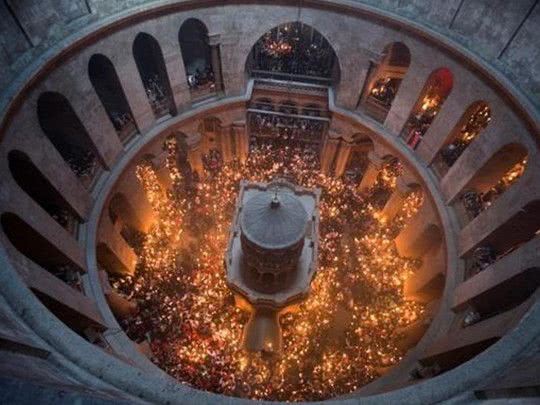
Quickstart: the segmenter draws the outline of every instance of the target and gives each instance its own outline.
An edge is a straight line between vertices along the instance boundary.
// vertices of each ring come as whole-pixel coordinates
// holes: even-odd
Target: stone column
[[[121,236],[119,226],[112,223],[108,215],[103,215],[99,227],[97,241],[97,257],[98,263],[108,271],[116,274],[133,275],[135,272],[135,268],[137,261],[137,257],[133,250]]]
[[[115,316],[121,319],[127,318],[137,313],[138,309],[136,302],[131,301],[117,293],[111,286],[109,282],[107,273],[101,269],[99,272],[100,283],[101,285],[108,304]]]
[[[397,183],[396,188],[389,199],[381,212],[381,216],[384,220],[389,221],[393,219],[397,214],[401,208],[407,196],[412,190],[405,182],[401,177],[397,179]]]
[[[248,133],[245,122],[235,122],[231,128],[232,134],[235,138],[236,149],[235,154],[238,159],[239,159],[242,164],[246,161],[249,151],[249,139]]]
[[[383,61],[383,54],[378,54],[369,59],[369,67],[366,76],[365,84],[362,90],[361,96],[358,107],[362,107],[366,100],[369,95],[370,90],[380,76],[379,72],[383,69],[382,65]]]
[[[337,139],[327,138],[322,150],[321,157],[321,172],[324,174],[329,174],[331,170],[332,163],[334,160],[339,144],[339,140]]]
[[[414,274],[406,279],[404,286],[404,296],[408,299],[423,303],[428,303],[440,297],[443,291],[445,283],[446,265],[446,252],[443,245],[441,245],[434,249],[429,250],[422,255],[422,264],[420,268],[416,270]]]
[[[352,146],[349,142],[341,141],[336,160],[334,173],[336,177],[342,176],[345,171],[351,152]]]
[[[148,100],[142,80],[131,52],[127,55],[111,55],[111,60],[117,69],[118,77],[127,99],[135,121],[140,133],[144,133],[151,129],[154,124],[155,118],[154,114]]]
[[[155,220],[155,214],[150,204],[147,199],[143,188],[135,173],[136,170],[134,166],[130,166],[129,170],[126,170],[118,182],[116,188],[118,192],[124,194],[133,207],[137,207],[136,212],[137,218],[140,226],[135,227],[140,231],[146,233]]]
[[[174,108],[173,115],[182,110],[191,102],[191,94],[187,82],[187,78],[181,53],[178,41],[177,31],[170,30],[165,33],[155,32],[156,38],[160,38],[159,42],[164,59],[166,71],[172,93]]]
[[[374,185],[377,180],[378,173],[382,168],[384,162],[382,158],[373,151],[368,151],[368,158],[369,162],[365,173],[358,187],[359,192],[365,192]]]
[[[220,47],[220,34],[210,34],[208,36],[211,53],[211,64],[215,79],[216,92],[219,94],[224,91],[224,84],[222,74],[221,62]]]
[[[384,124],[388,131],[398,136],[401,132],[410,115],[411,111],[416,104],[421,94],[420,94],[431,72],[438,67],[433,60],[428,66],[420,62],[421,58],[412,58],[407,74],[404,78],[393,102]]]
[[[201,177],[203,176],[204,172],[202,160],[201,147],[199,143],[191,145],[190,144],[190,148],[188,152],[188,159],[190,163],[193,170]]]
[[[233,158],[233,154],[231,142],[232,131],[231,127],[221,127],[221,133],[219,138],[221,147],[221,151],[224,163],[230,162]]]
[[[436,248],[443,242],[443,235],[438,224],[438,218],[434,208],[429,202],[425,202],[417,213],[413,217],[408,220],[401,231],[395,239],[396,246],[399,256],[413,258],[420,258],[426,254],[429,250]]]

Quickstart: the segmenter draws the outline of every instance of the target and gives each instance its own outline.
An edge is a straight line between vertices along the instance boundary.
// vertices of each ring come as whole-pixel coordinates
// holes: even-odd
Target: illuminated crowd
[[[383,168],[376,184],[367,195],[360,194],[354,181],[326,176],[320,172],[317,154],[303,149],[262,145],[253,147],[245,164],[234,161],[223,165],[194,183],[189,181],[185,170],[176,166],[176,144],[169,140],[167,166],[171,183],[167,190],[159,181],[156,170],[150,162],[142,163],[136,172],[159,219],[139,248],[139,262],[135,276],[119,280],[114,286],[139,304],[140,313],[122,324],[134,341],[150,340],[155,364],[179,380],[196,388],[234,396],[256,399],[300,401],[321,400],[350,392],[366,384],[400,361],[404,353],[396,345],[399,335],[396,331],[420,318],[423,310],[421,305],[403,298],[403,283],[419,263],[398,256],[393,241],[407,218],[414,214],[422,202],[421,195],[412,193],[405,202],[402,210],[393,221],[382,221],[378,213],[381,208],[380,194],[391,195],[399,169],[396,165]],[[244,352],[240,345],[242,329],[249,316],[235,306],[233,294],[226,286],[223,262],[231,219],[240,180],[268,181],[276,177],[284,177],[306,187],[318,187],[322,189],[319,268],[310,295],[297,312],[282,316],[284,348],[282,355]]]
[[[310,27],[299,22],[294,22],[281,25],[267,33],[255,44],[253,53],[254,63],[254,68],[258,70],[305,76],[331,77],[335,56],[333,49],[326,39]]]

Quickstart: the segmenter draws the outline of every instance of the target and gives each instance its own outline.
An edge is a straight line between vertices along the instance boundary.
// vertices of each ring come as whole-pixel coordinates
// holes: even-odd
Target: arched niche
[[[516,263],[526,262],[526,256],[519,256],[523,252],[517,251],[522,247],[540,235],[540,200],[533,200],[524,205],[520,210],[501,224],[479,244],[464,255],[465,265],[465,280],[483,271],[488,269],[498,261],[516,252],[521,259]]]
[[[476,101],[469,106],[458,122],[449,134],[443,146],[432,163],[432,167],[440,177],[443,177],[459,158],[468,147],[483,131],[488,125],[491,119],[491,111],[488,104],[483,101]]]
[[[219,55],[214,55],[214,61],[212,58],[212,49],[209,43],[208,30],[204,23],[197,19],[193,18],[188,18],[182,25],[179,31],[179,42],[181,50],[187,82],[193,97],[198,98],[209,96],[223,89],[218,89],[216,83],[222,83],[222,80],[217,81],[215,76],[220,74],[221,67],[212,66],[217,63],[221,63]]]
[[[528,151],[523,145],[516,143],[512,143],[506,145],[501,148],[477,171],[460,194],[460,202],[455,204],[463,226],[479,215],[483,211],[489,208],[496,200],[519,180],[526,171],[528,160]]]
[[[310,25],[298,21],[282,24],[265,33],[253,46],[246,63],[246,70],[250,77],[284,80],[288,80],[326,85],[335,85],[339,82],[340,76],[339,61],[333,48],[326,38]]]
[[[86,129],[74,111],[69,102],[64,96],[56,92],[44,92],[39,97],[37,103],[37,113],[40,126],[47,137],[73,171],[86,186],[90,186],[98,170],[102,165],[99,160],[99,156],[91,138]]]
[[[114,66],[112,62],[105,56],[101,54],[93,54],[89,61],[88,68],[89,78],[99,98],[121,141],[126,142],[134,136],[138,131],[130,106],[128,102]]]
[[[366,114],[380,122],[384,122],[388,113],[397,94],[402,81],[407,73],[411,60],[411,55],[408,47],[401,42],[393,42],[385,47],[378,62],[371,61],[368,70],[367,78],[361,94],[359,103]]]
[[[415,149],[419,144],[433,122],[453,88],[453,75],[448,68],[443,67],[436,70],[430,74],[410,114],[401,134],[411,148]]]
[[[161,48],[158,42],[153,36],[142,32],[137,35],[133,43],[133,53],[138,70],[150,104],[157,120],[167,114],[176,115],[176,108],[167,71],[165,62]]]

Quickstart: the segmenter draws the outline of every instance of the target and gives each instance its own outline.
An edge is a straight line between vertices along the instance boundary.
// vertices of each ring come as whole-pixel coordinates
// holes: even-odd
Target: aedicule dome
[[[256,195],[247,201],[244,206],[242,211],[240,224],[243,235],[252,243],[264,249],[274,250],[287,248],[297,243],[304,238],[308,216],[304,207],[297,197],[288,192],[279,192],[270,190]]]

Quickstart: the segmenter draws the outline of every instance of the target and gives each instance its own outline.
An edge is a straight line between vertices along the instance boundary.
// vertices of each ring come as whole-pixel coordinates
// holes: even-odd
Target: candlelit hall
[[[284,402],[342,404],[540,404],[540,0],[3,0],[0,6],[0,404],[248,404]]]

